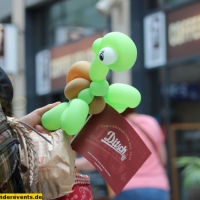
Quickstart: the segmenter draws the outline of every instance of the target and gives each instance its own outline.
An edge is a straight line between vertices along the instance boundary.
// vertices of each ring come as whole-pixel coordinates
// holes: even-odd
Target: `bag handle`
[[[34,192],[37,181],[38,169],[37,161],[36,152],[35,146],[33,145],[32,140],[29,135],[26,128],[21,124],[17,118],[9,117],[8,118],[8,122],[13,130],[16,132],[20,143],[20,153],[22,165],[20,166],[24,168],[24,172],[22,168],[21,174],[22,172],[23,176],[23,177],[25,188],[29,192]]]

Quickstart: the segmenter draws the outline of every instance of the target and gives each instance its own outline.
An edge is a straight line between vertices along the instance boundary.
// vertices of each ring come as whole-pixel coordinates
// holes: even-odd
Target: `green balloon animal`
[[[103,37],[95,40],[92,46],[95,56],[92,61],[93,62],[80,61],[71,66],[66,79],[67,84],[65,88],[64,93],[69,102],[64,102],[55,107],[43,114],[42,119],[42,125],[48,130],[52,131],[62,128],[68,135],[75,135],[81,130],[84,125],[89,114],[98,114],[104,110],[106,104],[108,104],[115,109],[119,113],[123,112],[126,108],[133,108],[137,107],[141,100],[141,95],[137,89],[129,85],[121,83],[115,83],[110,85],[106,80],[109,70],[117,72],[121,72],[129,70],[135,63],[137,56],[137,50],[133,41],[125,34],[118,32],[110,32]]]

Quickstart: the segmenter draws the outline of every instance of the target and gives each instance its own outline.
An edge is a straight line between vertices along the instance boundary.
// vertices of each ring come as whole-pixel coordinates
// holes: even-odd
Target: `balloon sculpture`
[[[116,72],[122,72],[131,68],[135,63],[137,56],[137,50],[133,41],[125,34],[118,32],[112,32],[107,34],[103,38],[99,38],[95,40],[92,46],[92,50],[96,54],[91,63],[86,61],[80,61],[73,64],[69,70],[66,79],[67,84],[64,90],[65,97],[70,101],[68,102],[63,102],[45,113],[42,117],[42,125],[47,129],[52,131],[60,128],[64,130],[67,134],[72,135],[77,134],[83,127],[87,118],[88,114],[98,114],[104,110],[106,104],[108,104],[121,114],[127,107],[134,108],[140,104],[141,96],[138,90],[131,86],[120,83],[109,84],[106,80],[106,77],[110,69]]]

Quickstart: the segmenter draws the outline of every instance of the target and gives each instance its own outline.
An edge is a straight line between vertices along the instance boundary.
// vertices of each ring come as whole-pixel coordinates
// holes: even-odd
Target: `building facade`
[[[106,33],[110,31],[120,31],[125,33],[131,37],[137,46],[138,52],[137,60],[133,68],[128,74],[124,74],[119,77],[113,74],[108,77],[110,82],[125,82],[127,81],[141,92],[142,100],[137,109],[138,112],[149,114],[157,118],[162,125],[165,131],[170,163],[169,161],[168,171],[172,188],[172,198],[175,200],[184,199],[184,195],[183,188],[180,181],[180,173],[175,166],[171,164],[171,158],[183,155],[198,155],[198,147],[197,143],[200,137],[199,130],[195,127],[199,124],[200,104],[200,33],[199,29],[200,11],[200,3],[196,0],[129,0],[125,1],[115,0],[106,1],[90,0],[81,1],[75,0],[21,0],[21,5],[24,5],[24,20],[21,15],[21,25],[18,33],[24,36],[24,58],[20,56],[21,64],[17,73],[24,73],[24,80],[26,87],[22,88],[17,84],[13,84],[17,91],[25,90],[18,100],[23,101],[25,112],[30,112],[37,108],[56,101],[66,101],[63,91],[65,86],[65,77],[70,66],[75,62],[81,60],[91,61],[93,54],[91,50],[91,45],[96,38],[101,37]],[[17,10],[12,7],[13,0],[0,0],[0,22],[3,24],[14,24]],[[14,82],[21,80],[20,76],[16,79],[17,75],[11,73],[10,75]],[[21,98],[23,93],[25,99]]]
[[[172,193],[172,199],[178,199],[182,200],[187,199],[188,188],[185,188],[183,184],[183,178],[181,174],[182,169],[177,168],[174,161],[175,157],[186,156],[199,156],[199,149],[198,145],[200,136],[199,109],[200,104],[199,93],[200,84],[199,67],[200,44],[199,29],[199,21],[200,7],[199,1],[159,1],[155,8],[148,10],[143,19],[144,31],[144,68],[146,68],[146,73],[149,89],[149,93],[147,99],[152,102],[148,104],[151,115],[158,116],[165,128],[166,132],[169,157],[169,166],[168,166],[171,183]]]

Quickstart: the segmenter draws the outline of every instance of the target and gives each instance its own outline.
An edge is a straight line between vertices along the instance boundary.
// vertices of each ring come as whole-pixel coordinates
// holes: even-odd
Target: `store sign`
[[[169,85],[167,89],[167,87],[163,86],[161,86],[161,94],[164,99],[166,96],[167,91],[166,91],[168,88],[168,93],[170,98],[170,100],[179,101],[181,100],[194,101],[200,100],[200,85],[196,84],[189,83],[185,82],[182,82],[178,83],[174,83]]]
[[[48,94],[51,90],[50,71],[50,61],[51,57],[50,50],[45,50],[38,52],[36,55],[36,93],[39,95],[41,95]]]
[[[16,26],[11,24],[0,24],[0,67],[2,67],[6,73],[16,73],[18,68],[17,43],[18,40],[17,39],[18,35]]]
[[[168,43],[168,60],[172,60],[179,59],[184,57],[191,56],[197,54],[199,54],[200,50],[200,3],[196,3],[189,6],[188,5],[186,6],[172,11],[167,14],[167,21]]]
[[[51,62],[51,79],[56,79],[64,75],[62,73],[67,74],[68,69],[75,63],[75,62],[84,60],[85,61],[91,61],[91,60],[94,55],[94,54],[91,48],[89,48],[87,49],[82,51],[78,51],[74,53],[65,55],[58,58],[52,59]]]
[[[162,12],[156,12],[156,13],[149,15],[144,18],[144,49],[145,63],[145,67],[149,69],[150,68],[158,67],[164,65],[166,62],[166,39],[165,32],[166,34],[165,25],[165,14]]]
[[[91,48],[94,41],[98,38],[103,37],[103,33],[99,33],[89,37],[69,43],[65,45],[61,46],[51,49],[51,56],[50,69],[51,85],[51,89],[54,90],[62,88],[64,89],[64,88],[66,84],[66,76],[70,67],[76,62],[79,61],[87,61],[91,62],[94,56],[94,54]]]

